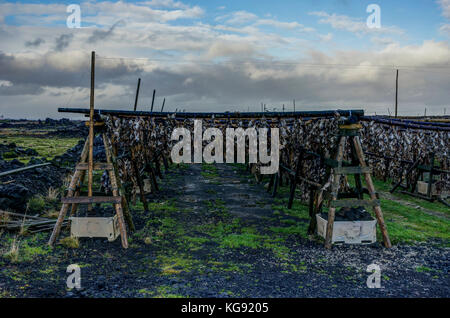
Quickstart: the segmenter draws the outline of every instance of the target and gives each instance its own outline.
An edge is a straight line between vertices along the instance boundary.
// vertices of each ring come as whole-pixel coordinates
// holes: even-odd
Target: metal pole
[[[156,90],[154,88],[153,93],[152,101],[151,108],[151,112],[153,112],[153,109],[155,97]]]
[[[164,98],[161,110],[162,113],[164,108],[165,102],[165,98]]]
[[[181,109],[178,109],[174,112],[157,112],[139,111],[117,110],[97,109],[94,110],[95,114],[125,116],[138,116],[161,117],[165,117],[176,114],[178,117],[189,118],[193,117],[202,118],[209,118],[213,116],[216,118],[258,118],[263,116],[268,117],[281,117],[285,118],[294,117],[334,117],[337,113],[343,116],[348,116],[352,115],[359,116],[364,116],[364,110],[360,110],[356,109],[352,110],[334,110],[312,111],[286,112],[251,112],[247,113],[235,112],[228,113],[220,112],[190,112],[181,114]],[[68,113],[89,114],[89,109],[79,108],[58,108],[58,112]]]
[[[134,107],[134,111],[136,111],[137,107],[138,100],[140,87],[141,82],[141,78],[139,78],[138,81],[137,89],[136,94]]]
[[[399,117],[398,116],[398,83],[399,71],[397,68],[396,75],[396,88],[395,105],[395,118]]]
[[[92,51],[91,58],[91,77],[90,100],[90,110],[89,117],[90,115],[89,128],[89,147],[88,168],[88,197],[92,197],[93,172],[93,156],[94,134],[94,99],[95,77],[95,53],[96,52]],[[89,209],[91,208],[91,205],[88,205]]]

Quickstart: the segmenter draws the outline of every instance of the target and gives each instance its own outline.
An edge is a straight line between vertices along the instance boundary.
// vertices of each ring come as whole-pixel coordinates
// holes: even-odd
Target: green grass
[[[19,147],[27,148],[31,148],[37,151],[40,156],[52,160],[55,156],[59,156],[66,152],[69,149],[73,147],[79,142],[80,138],[72,138],[48,137],[41,138],[29,136],[19,136],[4,134],[2,134],[2,141],[5,143],[15,143]],[[24,156],[16,158],[26,164],[31,158],[31,156]]]
[[[396,198],[412,203],[423,208],[447,214],[450,218],[450,209],[443,204],[439,202],[435,201],[436,202],[431,202],[418,198],[405,194],[400,193],[398,188],[392,195]],[[380,191],[385,192],[389,192],[393,186],[389,180],[386,182],[373,178],[373,182],[376,190],[380,192]]]
[[[28,202],[28,210],[32,212],[37,212],[42,213],[45,206],[45,200],[42,196],[38,195],[31,198]]]
[[[219,177],[217,170],[217,168],[214,164],[210,164],[202,163],[202,168],[201,175],[205,178],[214,180]]]
[[[404,206],[394,201],[390,200],[381,199],[381,206],[383,211],[384,217],[392,243],[403,242],[410,243],[414,241],[424,241],[434,238],[446,240],[450,240],[450,220],[436,217],[428,214],[419,210]]]
[[[7,259],[14,263],[31,262],[37,258],[46,255],[50,252],[51,248],[46,245],[42,246],[34,245],[35,243],[32,238],[23,238],[16,240],[10,237],[4,240],[4,252],[2,256]],[[14,241],[17,248],[12,254],[9,248],[13,245]]]
[[[424,266],[420,266],[416,268],[416,271],[419,272],[431,272],[435,271],[431,268]]]
[[[234,233],[228,235],[224,237],[220,245],[223,248],[236,248],[243,247],[256,248],[261,247],[261,242],[262,236],[256,234],[250,233],[234,234]]]
[[[193,259],[186,255],[180,254],[172,254],[170,255],[166,254],[162,254],[157,257],[157,262],[161,270],[162,275],[171,275],[178,274],[182,272],[189,272],[195,268],[200,262],[194,259]]]
[[[161,298],[183,298],[186,296],[179,295],[172,293],[172,287],[165,285],[161,285],[156,288],[156,291],[152,291],[147,289],[147,288],[140,289],[138,292],[145,295],[150,297]]]
[[[439,239],[445,242],[450,241],[450,219],[431,215],[425,212],[392,200],[384,199],[380,199],[381,206],[392,244],[401,243],[413,243],[419,241],[426,241],[432,239]],[[269,229],[276,233],[284,235],[297,235],[306,236],[308,224],[298,222],[294,224],[289,220],[283,221],[283,213],[300,219],[309,220],[309,210],[306,202],[300,202],[297,198],[294,202],[292,210],[287,209],[289,186],[280,187],[275,203],[272,207],[274,211],[274,216],[279,217],[281,222],[291,226],[283,227],[273,227]],[[430,202],[397,192],[392,195],[397,198],[414,204],[423,208],[443,213],[449,215],[450,210],[441,203],[437,202]],[[379,180],[373,179],[375,188],[379,192],[388,192],[391,188],[390,182],[384,182]],[[378,240],[383,241],[380,232],[377,226],[377,232]],[[354,185],[354,179],[349,177],[349,183]],[[327,207],[324,207],[323,211],[327,211]],[[375,215],[369,210],[373,216]]]

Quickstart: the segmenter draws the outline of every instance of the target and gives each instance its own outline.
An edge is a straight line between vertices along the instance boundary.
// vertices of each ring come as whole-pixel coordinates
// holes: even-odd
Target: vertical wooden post
[[[151,112],[153,112],[154,103],[156,90],[154,88],[153,93],[152,101],[151,108]]]
[[[94,134],[94,99],[95,77],[95,52],[93,51],[91,55],[91,77],[90,100],[90,111],[89,134],[89,146],[88,169],[88,197],[92,197],[93,172],[93,156]],[[93,206],[90,205],[88,207],[90,211]]]
[[[137,89],[136,94],[134,107],[134,111],[136,111],[137,107],[138,100],[140,87],[141,82],[141,78],[139,78],[138,81]]]
[[[340,184],[340,180],[341,174],[336,172],[336,169],[334,172],[334,178],[333,182],[331,186],[331,198],[329,210],[328,215],[327,227],[326,231],[325,248],[330,249],[332,244],[333,226],[334,225],[335,213],[336,208],[332,205],[333,201],[337,201],[338,192]],[[338,161],[338,169],[342,167],[342,162],[346,140],[347,139],[345,136],[341,136],[338,152],[336,160]]]
[[[267,192],[270,192],[274,182],[275,174],[271,174],[270,177],[269,183],[268,185]],[[246,166],[249,167],[249,165]]]
[[[386,183],[389,175],[389,171],[391,160],[390,158],[386,158],[385,161],[385,170],[383,178],[384,183],[385,181]]]
[[[433,177],[433,172],[435,156],[435,155],[434,151],[430,156],[430,163],[429,176],[427,193],[427,197],[431,199],[432,197],[431,193],[432,195]]]
[[[395,104],[395,118],[399,117],[398,116],[398,81],[399,71],[397,68],[396,75],[396,87]]]
[[[120,181],[119,172],[115,155],[110,149],[107,140],[106,134],[103,132],[103,140],[107,162],[113,164],[113,170],[115,178],[115,183],[117,184],[117,188],[122,192],[117,194],[122,196],[122,202],[123,214],[131,232],[135,232],[135,228],[129,208],[127,199],[125,189]],[[112,145],[113,143],[112,139],[111,141]],[[110,146],[114,147],[113,145]]]
[[[384,220],[382,211],[380,205],[373,207],[377,220],[381,232],[383,237],[385,247],[388,248],[392,247]],[[355,149],[360,161],[360,165],[363,167],[367,167],[363,150],[358,136],[354,136],[353,141]],[[377,200],[374,186],[372,181],[370,172],[366,172],[364,175],[368,191],[372,200]]]
[[[273,186],[272,197],[275,197],[277,193],[279,182],[279,175],[277,172],[274,176],[274,184]]]
[[[114,206],[118,220],[121,237],[121,241],[123,248],[128,248],[127,232],[126,230],[122,208],[122,204],[124,201],[123,196],[121,203],[114,204]],[[115,168],[111,169],[113,170],[108,170],[109,177],[113,196],[120,196],[119,190],[119,186],[117,178],[116,180]],[[105,134],[103,134],[102,137],[105,150],[106,159],[107,163],[112,164],[112,160],[111,153]]]
[[[131,149],[131,162],[132,168],[134,172],[138,185],[140,193],[141,202],[143,203],[144,210],[147,211],[148,211],[148,206],[146,198],[145,199],[144,187],[140,173],[139,169],[136,163],[135,152],[134,154],[134,149]]]
[[[354,174],[355,185],[358,197],[358,199],[362,200],[363,198],[363,189],[362,185],[361,176],[360,174]],[[354,147],[353,143],[350,144],[351,150],[351,159],[352,165],[357,166],[359,165],[359,160]]]
[[[69,203],[63,203],[56,222],[55,226],[53,230],[50,238],[48,242],[48,245],[52,246],[56,240],[60,232],[61,228],[63,222],[69,207]],[[73,176],[69,185],[68,190],[67,197],[71,197],[75,194],[76,186],[80,178],[82,171],[80,170],[76,170]],[[88,158],[89,139],[86,139],[86,141],[82,151],[81,156],[80,162],[82,163],[86,162],[87,156]]]
[[[289,199],[288,204],[288,209],[291,209],[293,204],[295,193],[297,182],[298,176],[299,176],[302,163],[303,159],[303,152],[301,149],[298,157],[296,169],[295,174],[291,182],[291,186]]]

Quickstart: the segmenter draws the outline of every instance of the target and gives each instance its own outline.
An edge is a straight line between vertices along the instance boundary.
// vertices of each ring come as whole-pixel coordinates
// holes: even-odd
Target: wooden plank
[[[49,246],[53,246],[57,237],[58,237],[65,217],[68,210],[69,206],[68,204],[63,204],[59,213],[58,218],[49,240],[48,243]],[[75,191],[74,190],[80,178],[82,171],[75,171],[73,176],[69,185],[69,189],[67,195],[68,197],[72,197]],[[87,158],[88,154],[89,138],[87,138],[82,151],[81,155],[80,162],[85,162]]]
[[[339,129],[350,130],[357,130],[362,129],[362,125],[359,123],[355,124],[351,124],[343,125],[339,125]]]
[[[94,137],[94,100],[95,78],[95,53],[93,50],[91,57],[91,78],[90,97],[90,101],[89,124],[89,144],[88,167],[88,194],[90,198],[92,196],[93,174],[93,165],[94,161],[93,157]],[[88,206],[88,209],[91,210],[91,206]]]
[[[46,166],[53,164],[51,163],[45,163],[41,164],[38,164],[21,168],[11,170],[3,172],[0,173],[0,177],[16,173],[28,170]]]
[[[339,167],[335,169],[335,173],[340,174],[346,175],[351,174],[358,174],[371,173],[372,171],[371,167],[352,166],[348,167]]]
[[[94,127],[100,127],[105,125],[105,123],[101,121],[97,121],[95,122],[94,123]],[[87,122],[86,120],[85,125],[89,127],[90,126],[90,122],[88,120]]]
[[[300,151],[297,162],[296,169],[294,176],[291,181],[291,186],[289,199],[288,204],[288,209],[291,209],[293,204],[295,193],[297,182],[297,178],[299,177],[302,165],[303,157],[303,151]]]
[[[123,213],[126,221],[131,231],[134,232],[135,228],[129,208],[125,187],[123,185],[120,178],[116,177],[116,181],[117,185],[121,192]],[[107,138],[105,133],[103,133],[103,140],[107,157],[108,162],[111,162],[114,168],[113,171],[115,176],[119,176],[118,168],[116,158],[117,149],[113,137],[111,140],[111,145],[112,149],[110,149],[107,142]]]
[[[120,233],[121,237],[122,247],[124,248],[128,248],[128,243],[127,234],[123,214],[122,203],[126,203],[124,197],[120,196],[118,189],[120,181],[116,179],[115,169],[109,171],[109,176],[112,189],[113,195],[120,198],[120,202],[114,205],[116,211],[116,215],[118,219]],[[106,136],[104,133],[102,137],[105,148],[107,162],[111,164],[112,162],[111,150],[108,146]],[[134,229],[134,224],[133,227]]]
[[[324,158],[324,163],[325,165],[330,167],[335,168],[339,166],[339,162],[337,160],[330,158]],[[350,162],[348,161],[342,160],[342,166],[352,166]]]
[[[384,244],[386,248],[391,248],[392,246],[384,219],[382,211],[380,206],[374,206],[373,209],[376,215],[377,221],[380,228],[383,238]],[[358,136],[353,137],[353,141],[355,150],[360,161],[360,166],[366,166],[365,156]],[[368,191],[372,200],[377,200],[376,195],[375,188],[373,184],[372,179],[370,174],[364,174],[365,179]]]
[[[326,230],[325,247],[326,248],[331,250],[332,242],[333,228],[335,216],[335,207],[330,206],[328,214],[328,221]],[[347,137],[341,135],[336,160],[338,163],[338,168],[342,168],[342,161],[344,153],[344,149]],[[331,188],[332,201],[337,201],[337,195],[339,187],[341,175],[334,173],[334,179],[332,183]]]
[[[121,197],[119,196],[95,196],[91,197],[70,197],[62,198],[61,202],[64,204],[72,204],[77,203],[75,204],[80,204],[107,203],[120,203],[121,201]]]
[[[110,163],[94,163],[93,168],[95,170],[113,170],[113,165]],[[88,170],[88,163],[79,163],[76,165],[76,169],[79,170]]]
[[[331,206],[334,207],[351,207],[368,206],[372,207],[381,205],[379,200],[337,200],[331,202]]]

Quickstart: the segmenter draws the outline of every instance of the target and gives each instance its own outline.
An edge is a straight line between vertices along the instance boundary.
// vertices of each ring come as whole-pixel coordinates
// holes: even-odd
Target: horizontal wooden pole
[[[94,163],[93,169],[96,170],[113,170],[113,165],[109,163]],[[79,170],[88,170],[88,163],[79,163],[76,165],[76,169]]]
[[[358,174],[371,173],[372,171],[373,170],[369,167],[351,166],[347,167],[336,167],[335,169],[335,173],[340,174],[348,175],[349,174]]]
[[[104,203],[121,203],[121,197],[119,196],[103,196],[83,197],[80,196],[76,197],[68,197],[62,198],[61,202],[67,204],[85,204]]]
[[[177,117],[192,118],[250,118],[273,117],[287,118],[292,117],[332,117],[338,114],[341,116],[348,116],[352,115],[357,116],[364,116],[364,110],[334,110],[312,111],[288,112],[177,112],[179,113],[171,112],[155,112],[137,111],[115,110],[110,110],[94,109],[95,114],[102,115],[133,116],[164,117],[177,115]],[[58,108],[58,112],[69,113],[89,114],[89,108]]]
[[[350,207],[369,206],[379,206],[381,201],[377,200],[333,200],[335,201],[331,201],[331,207]]]
[[[51,163],[44,163],[42,164],[38,164],[21,168],[16,169],[8,171],[2,172],[0,173],[0,177],[13,174],[16,173],[24,171],[41,167],[47,166],[53,164]]]

